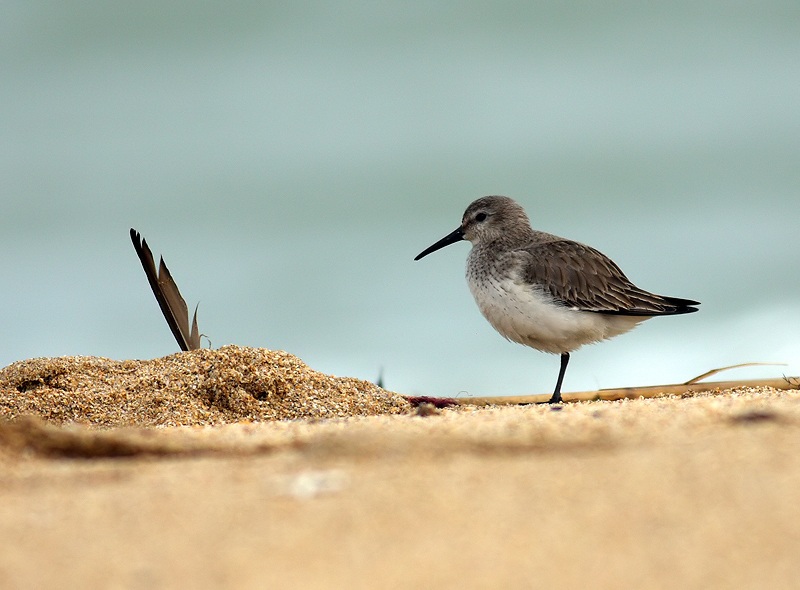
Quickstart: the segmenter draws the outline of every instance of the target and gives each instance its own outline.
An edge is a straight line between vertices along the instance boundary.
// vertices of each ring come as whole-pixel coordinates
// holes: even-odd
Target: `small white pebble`
[[[305,500],[310,499],[322,494],[337,492],[345,487],[346,479],[345,473],[340,470],[326,470],[324,471],[308,471],[300,473],[290,478],[286,487],[286,493],[298,499]]]

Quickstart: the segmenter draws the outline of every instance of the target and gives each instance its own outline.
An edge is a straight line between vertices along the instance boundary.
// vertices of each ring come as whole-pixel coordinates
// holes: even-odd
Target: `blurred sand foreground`
[[[0,370],[0,509],[0,588],[792,588],[800,581],[800,391],[761,389],[719,391],[685,397],[566,404],[560,411],[546,406],[461,408],[417,415],[404,399],[363,382],[318,374],[287,353],[228,347],[215,351],[195,351],[146,362],[79,358],[25,360]]]

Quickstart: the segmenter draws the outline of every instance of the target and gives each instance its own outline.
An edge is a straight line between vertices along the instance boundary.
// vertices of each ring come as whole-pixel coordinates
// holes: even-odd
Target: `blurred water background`
[[[558,358],[503,341],[481,317],[462,278],[468,243],[457,244],[416,263],[412,257],[457,226],[466,204],[484,194],[507,194],[526,206],[535,227],[593,245],[616,260],[636,284],[659,293],[701,300],[701,313],[649,321],[627,335],[574,353],[564,391],[682,381],[714,367],[749,361],[784,361],[790,366],[736,371],[726,378],[800,374],[800,4],[795,1],[557,2],[208,2],[186,1],[100,2],[3,0],[0,24],[0,264],[0,366],[29,357],[69,355],[148,359],[177,351],[128,239],[130,226],[142,232],[156,254],[163,254],[191,308],[199,300],[200,327],[216,347],[229,343],[289,350],[320,371],[374,380],[382,369],[386,387],[400,392],[439,395],[504,395],[552,391]]]

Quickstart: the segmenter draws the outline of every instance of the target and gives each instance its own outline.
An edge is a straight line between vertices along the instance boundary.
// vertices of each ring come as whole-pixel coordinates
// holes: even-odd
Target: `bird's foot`
[[[563,403],[563,400],[561,395],[560,392],[557,392],[552,395],[552,397],[545,403],[550,404],[559,404]]]

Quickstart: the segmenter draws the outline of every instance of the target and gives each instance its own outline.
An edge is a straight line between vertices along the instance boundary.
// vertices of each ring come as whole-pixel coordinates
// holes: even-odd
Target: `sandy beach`
[[[649,399],[500,407],[415,408],[402,397],[365,382],[316,373],[288,353],[229,347],[214,351],[195,351],[146,362],[71,357],[25,361],[0,370],[0,537],[0,585],[4,588],[423,588],[796,588],[800,533],[800,391],[763,388],[725,390]]]

